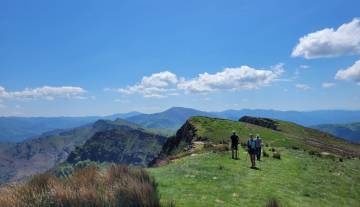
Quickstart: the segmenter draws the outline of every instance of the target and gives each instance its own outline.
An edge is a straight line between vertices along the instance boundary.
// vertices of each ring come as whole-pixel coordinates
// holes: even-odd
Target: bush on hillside
[[[129,206],[156,207],[160,206],[159,198],[154,180],[149,176],[145,170],[138,168],[130,168],[126,166],[118,165],[114,165],[106,170],[101,170],[94,166],[89,166],[76,171],[71,176],[61,179],[49,174],[42,174],[36,175],[28,182],[24,184],[17,184],[4,187],[0,192],[0,202],[2,206],[23,207],[23,206],[32,207],[68,207],[107,206],[111,207],[124,206]]]
[[[281,154],[278,152],[274,152],[273,154],[273,158],[277,159],[281,159]]]
[[[264,149],[263,153],[263,157],[269,157],[269,155]]]
[[[317,151],[312,150],[308,152],[310,153],[308,154],[313,155],[319,157],[321,157],[321,153]]]
[[[267,207],[280,207],[280,205],[278,201],[276,199],[272,198],[271,200],[270,198],[266,206]]]

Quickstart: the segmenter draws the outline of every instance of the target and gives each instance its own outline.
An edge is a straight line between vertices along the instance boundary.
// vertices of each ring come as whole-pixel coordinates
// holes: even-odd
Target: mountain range
[[[124,134],[134,132],[123,130],[128,128],[145,133],[145,129],[138,125],[121,119],[116,119],[115,121],[105,120],[99,120],[94,123],[71,129],[57,131],[53,133],[46,133],[39,137],[18,143],[6,143],[0,144],[0,184],[2,183],[19,180],[36,173],[43,172],[66,160],[70,153],[74,151],[78,146],[82,146],[88,140],[99,132],[111,130],[121,129]]]
[[[359,169],[360,145],[335,137],[330,134],[283,120],[245,116],[237,120],[200,116],[193,116],[185,120],[175,135],[169,138],[157,135],[138,124],[121,119],[112,120],[99,120],[94,123],[67,130],[58,130],[17,144],[11,143],[0,144],[0,183],[22,180],[33,174],[45,172],[52,175],[67,179],[72,176],[78,176],[81,169],[85,170],[84,175],[93,175],[91,169],[97,169],[103,173],[113,164],[144,166],[151,165],[152,167],[146,169],[155,179],[161,198],[170,201],[177,206],[212,206],[214,202],[222,206],[236,206],[240,204],[246,206],[264,206],[269,197],[279,199],[284,206],[295,206],[300,200],[303,206],[356,206],[358,199],[358,190]],[[257,162],[258,170],[249,169],[246,150],[239,146],[239,160],[230,159],[229,146],[229,137],[233,130],[239,135],[241,145],[245,148],[249,133],[261,135],[263,142],[263,157],[261,162]],[[54,192],[54,186],[35,175],[30,181],[33,185],[46,185],[50,188],[49,192]],[[84,180],[81,175],[76,184],[85,186],[96,184],[94,179]],[[277,191],[282,188],[286,193]],[[349,192],[350,187],[356,190]],[[106,188],[97,189],[102,192]],[[255,191],[260,193],[254,196]]]
[[[325,124],[312,126],[312,128],[313,128],[332,134],[338,137],[339,137],[355,142],[360,142],[360,122],[355,122],[357,123],[341,124]]]
[[[360,121],[360,111],[334,110],[329,110],[307,111],[303,112],[299,111],[288,111],[266,110],[254,109],[232,110],[228,110],[220,112],[207,112],[189,108],[178,107],[174,107],[162,112],[150,114],[145,114],[138,112],[132,112],[124,114],[117,114],[101,117],[40,117],[0,117],[0,142],[19,142],[23,140],[36,137],[43,133],[48,132],[56,131],[60,129],[68,129],[92,123],[99,119],[105,119],[114,120],[118,117],[140,125],[145,128],[151,129],[156,133],[160,132],[161,134],[170,135],[175,133],[187,119],[193,116],[203,116],[236,120],[243,116],[265,117],[293,122],[305,126],[311,126],[327,124],[344,124]],[[336,134],[333,129],[326,132],[332,133],[337,136],[343,136],[343,134]],[[344,138],[349,138],[346,135]],[[321,126],[319,129],[322,130]]]
[[[119,114],[115,114],[107,116],[96,116],[74,117],[0,117],[0,142],[20,142],[27,139],[35,138],[46,132],[56,131],[60,129],[68,129],[78,127],[83,125],[92,123],[100,119],[105,119],[114,120],[118,118],[122,118],[123,119],[140,114],[139,112],[128,112],[130,113]]]

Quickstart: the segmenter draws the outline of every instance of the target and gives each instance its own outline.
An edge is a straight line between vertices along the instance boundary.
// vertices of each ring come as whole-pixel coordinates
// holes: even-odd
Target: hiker
[[[238,159],[238,151],[239,137],[237,136],[235,131],[233,131],[233,133],[231,137],[230,136],[231,142],[232,158],[233,159]]]
[[[256,152],[256,142],[252,134],[250,134],[250,137],[247,143],[248,151],[250,157],[251,163],[251,168],[256,168],[255,158]]]
[[[257,133],[255,141],[256,145],[256,157],[259,162],[261,158],[261,150],[262,144],[262,140],[258,134]]]

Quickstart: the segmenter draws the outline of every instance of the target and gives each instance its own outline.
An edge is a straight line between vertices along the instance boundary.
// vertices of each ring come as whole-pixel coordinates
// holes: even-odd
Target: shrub
[[[280,205],[278,201],[276,199],[273,198],[269,199],[269,200],[266,205],[266,207],[280,207]]]
[[[156,189],[156,184],[152,178],[148,175],[146,171],[140,168],[132,168],[120,165],[114,165],[105,170],[101,170],[92,165],[76,171],[71,175],[61,180],[49,174],[42,174],[34,176],[30,181],[24,184],[18,184],[5,187],[0,191],[0,203],[5,206],[20,207],[24,206],[31,207],[65,207],[107,206],[111,207],[124,206],[133,206],[156,207],[160,206],[158,193]]]
[[[278,152],[274,152],[273,154],[273,158],[277,159],[281,159],[281,154]]]
[[[318,157],[321,157],[321,153],[317,151],[312,150],[310,151],[309,152],[310,155],[314,155]]]
[[[292,149],[297,150],[299,150],[299,147],[297,146],[292,146]]]
[[[269,155],[264,149],[263,153],[263,157],[269,157]]]

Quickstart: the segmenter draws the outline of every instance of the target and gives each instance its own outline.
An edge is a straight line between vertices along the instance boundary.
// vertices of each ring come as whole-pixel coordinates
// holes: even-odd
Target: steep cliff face
[[[184,125],[177,131],[176,136],[169,138],[165,143],[162,149],[161,153],[164,154],[168,155],[173,154],[180,150],[188,145],[190,145],[193,140],[196,140],[196,130],[194,126],[188,121],[186,121]]]

